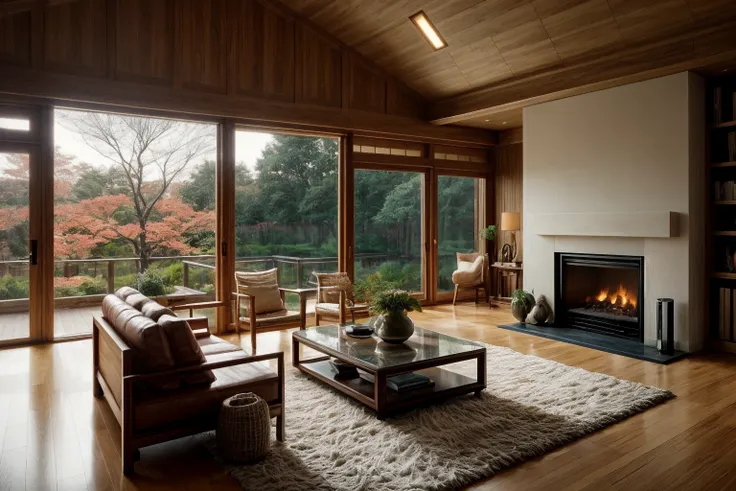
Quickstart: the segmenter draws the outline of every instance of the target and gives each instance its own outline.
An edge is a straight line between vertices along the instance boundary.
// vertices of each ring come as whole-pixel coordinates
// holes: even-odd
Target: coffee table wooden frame
[[[384,419],[391,414],[414,407],[473,392],[478,397],[486,387],[486,348],[479,346],[477,350],[377,369],[355,358],[297,335],[297,331],[292,334],[292,365],[301,371],[323,382],[374,410],[379,419]],[[387,388],[386,381],[388,377],[406,372],[418,372],[431,378],[436,384],[432,387],[412,390],[400,393]],[[375,382],[371,383],[361,378],[345,379],[337,378],[335,373],[329,362],[330,357],[352,364],[374,376]],[[476,379],[440,368],[440,366],[473,359],[477,360],[477,372]],[[328,356],[300,360],[300,343]]]

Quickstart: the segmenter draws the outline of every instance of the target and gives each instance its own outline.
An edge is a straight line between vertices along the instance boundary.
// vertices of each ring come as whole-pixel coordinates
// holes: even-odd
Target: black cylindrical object
[[[671,298],[658,298],[656,310],[657,334],[657,347],[661,353],[670,355],[674,353],[674,300]]]

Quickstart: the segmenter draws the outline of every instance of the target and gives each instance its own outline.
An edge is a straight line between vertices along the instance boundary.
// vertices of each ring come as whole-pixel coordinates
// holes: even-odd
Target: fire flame
[[[625,306],[630,303],[636,309],[637,301],[634,295],[630,297],[627,289],[622,285],[621,283],[616,291],[611,292],[609,288],[602,289],[599,294],[595,297],[598,302],[603,302],[607,300],[612,304],[616,304],[618,298],[621,297],[621,306]]]

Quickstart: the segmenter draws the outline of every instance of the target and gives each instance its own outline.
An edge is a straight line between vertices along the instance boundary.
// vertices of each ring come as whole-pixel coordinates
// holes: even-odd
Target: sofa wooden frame
[[[207,362],[200,365],[175,369],[149,374],[132,374],[132,350],[105,319],[95,316],[93,320],[93,341],[94,395],[98,398],[105,398],[121,427],[121,452],[123,473],[127,475],[134,473],[134,461],[139,458],[139,448],[211,430],[216,428],[216,420],[209,418],[201,418],[195,422],[177,425],[170,425],[157,429],[136,432],[133,423],[134,393],[133,386],[140,382],[215,369],[242,364],[273,360],[277,361],[278,391],[278,400],[269,402],[270,416],[276,418],[276,436],[279,441],[283,441],[285,437],[284,373],[284,356],[282,352],[251,356],[243,352],[243,357],[220,362]]]

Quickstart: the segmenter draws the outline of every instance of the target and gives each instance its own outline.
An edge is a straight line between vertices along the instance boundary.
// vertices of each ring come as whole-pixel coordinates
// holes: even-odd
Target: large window
[[[479,191],[480,179],[468,177],[438,176],[438,269],[437,286],[438,292],[444,292],[453,291],[452,274],[457,269],[456,253],[478,252],[478,247],[480,202]]]
[[[365,297],[384,289],[398,288],[423,294],[424,262],[423,215],[424,173],[363,170],[356,170],[354,175],[355,201],[355,274],[357,293]]]
[[[209,300],[215,298],[216,150],[216,125],[105,113],[55,110],[54,205],[54,256],[55,335],[59,337],[90,332],[91,315],[98,311],[101,296],[123,286],[133,286],[149,296],[167,297],[166,301],[193,302]]]
[[[314,285],[313,272],[335,272],[338,266],[338,140],[334,138],[264,133],[241,130],[236,134],[235,265],[237,271],[251,271],[278,267],[281,286],[306,288]],[[298,299],[287,295],[287,304],[295,309],[298,305]]]

